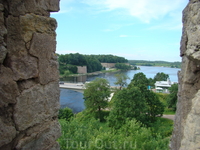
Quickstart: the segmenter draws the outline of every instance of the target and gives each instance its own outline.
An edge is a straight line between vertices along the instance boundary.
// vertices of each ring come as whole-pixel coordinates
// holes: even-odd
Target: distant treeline
[[[111,55],[85,55],[77,53],[73,54],[71,53],[69,54],[64,54],[66,55],[61,54],[57,54],[59,63],[59,68],[60,74],[64,74],[77,73],[77,67],[75,66],[87,66],[87,71],[88,73],[102,70],[102,69],[106,69],[102,67],[101,63],[127,63],[128,61],[128,60],[122,57]]]
[[[153,61],[139,60],[130,60],[128,61],[131,65],[142,66],[161,66],[175,68],[181,68],[181,62],[174,62],[160,61]]]

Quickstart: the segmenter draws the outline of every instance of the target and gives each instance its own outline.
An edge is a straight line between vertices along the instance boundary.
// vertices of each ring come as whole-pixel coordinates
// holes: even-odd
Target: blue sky
[[[55,18],[58,23],[58,27],[56,31],[57,35],[57,53],[62,54],[74,53],[87,54],[110,54],[124,57],[129,60],[148,60],[181,61],[180,55],[180,42],[182,30],[182,11],[190,0],[60,0],[60,11],[57,13],[51,13],[51,17]]]

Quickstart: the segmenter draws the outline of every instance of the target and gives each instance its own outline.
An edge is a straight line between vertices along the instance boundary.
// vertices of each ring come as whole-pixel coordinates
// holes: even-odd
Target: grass
[[[114,69],[107,70],[103,70],[100,72],[104,73],[111,72],[116,72],[121,71],[115,68]]]
[[[168,108],[165,108],[165,110],[163,114],[168,115],[175,115],[176,112]]]
[[[158,133],[162,136],[164,137],[168,137],[171,136],[173,129],[173,123],[175,123],[171,120],[166,118],[157,118],[157,122],[155,124],[153,128],[154,128],[156,133]]]
[[[175,115],[175,111],[174,111],[171,109],[167,107],[167,96],[170,94],[162,93],[156,93],[158,96],[160,101],[164,104],[165,108],[165,109],[163,114],[168,115]]]

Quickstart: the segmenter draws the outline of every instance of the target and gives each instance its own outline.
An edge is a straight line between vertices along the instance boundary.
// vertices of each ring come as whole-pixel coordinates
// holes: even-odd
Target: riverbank
[[[105,70],[93,72],[92,73],[80,74],[71,74],[66,77],[76,77],[86,75],[98,75],[104,73],[110,73],[115,72],[119,72],[122,70],[118,69],[114,69],[116,68],[113,69]],[[64,75],[60,75],[60,78],[64,78]]]
[[[88,75],[98,75],[104,73],[113,73],[123,71],[120,69],[113,68],[108,70],[103,70],[90,73],[82,74],[70,74],[66,76],[62,75],[60,75],[60,78],[71,77],[76,77]],[[139,66],[137,70],[140,70]],[[129,69],[132,70],[136,70],[134,69]]]

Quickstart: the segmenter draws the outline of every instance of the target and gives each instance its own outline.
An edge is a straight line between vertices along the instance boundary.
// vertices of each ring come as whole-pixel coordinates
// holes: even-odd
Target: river
[[[61,108],[63,108],[68,107],[72,109],[74,113],[76,113],[80,112],[85,109],[84,103],[83,94],[78,92],[66,89],[60,89],[60,102]],[[173,82],[178,82],[178,78],[177,74],[180,69],[178,68],[157,67],[154,67],[140,66],[140,70],[135,70],[123,71],[122,73],[126,74],[130,79],[130,80],[127,80],[127,83],[130,83],[130,81],[133,78],[134,74],[141,72],[145,74],[147,78],[154,78],[154,77],[158,72],[162,72],[169,75],[170,80]],[[65,79],[66,82],[82,82],[91,81],[98,77],[100,78],[104,78],[108,80],[111,86],[112,86],[116,85],[113,83],[117,81],[116,80],[115,76],[116,72],[114,73],[104,73],[96,75],[83,76],[75,77],[70,77]]]

